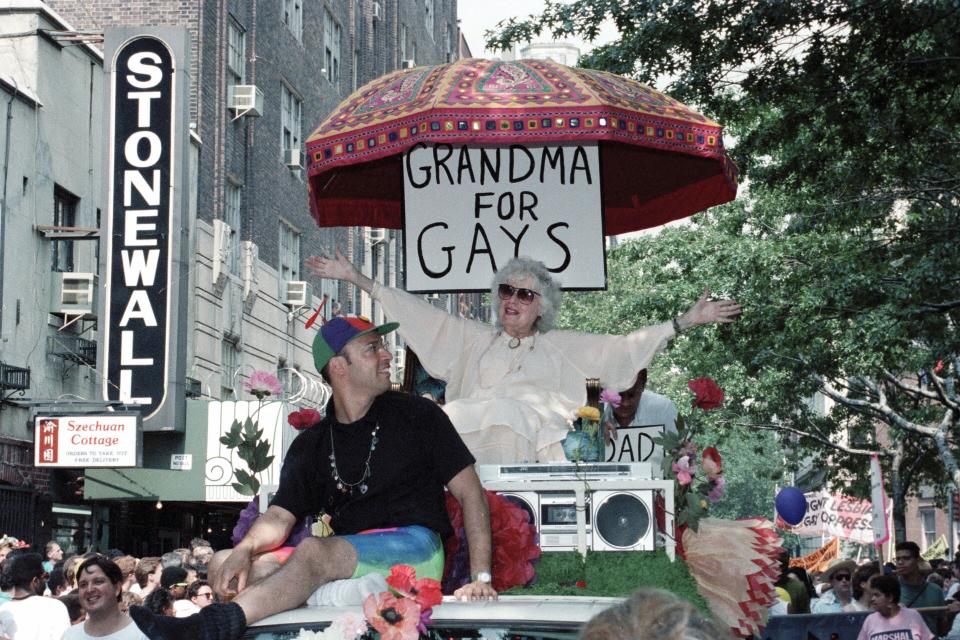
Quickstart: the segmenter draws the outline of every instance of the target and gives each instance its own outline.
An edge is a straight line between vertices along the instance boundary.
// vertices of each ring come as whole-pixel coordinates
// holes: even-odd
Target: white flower
[[[332,621],[331,625],[326,630],[330,635],[324,637],[332,640],[352,640],[358,636],[368,631],[368,624],[366,619],[361,613],[353,612],[347,612]]]

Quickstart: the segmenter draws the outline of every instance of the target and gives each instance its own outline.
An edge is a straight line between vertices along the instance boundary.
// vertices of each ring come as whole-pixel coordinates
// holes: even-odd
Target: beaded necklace
[[[336,483],[337,489],[344,494],[348,493],[352,494],[355,487],[358,488],[361,494],[365,494],[368,489],[367,481],[371,474],[370,463],[372,456],[378,442],[377,434],[380,426],[378,421],[371,433],[371,442],[367,458],[364,464],[364,472],[357,482],[348,482],[340,476],[336,461],[333,432],[333,427],[330,428],[330,435],[331,453],[329,457],[332,477]]]

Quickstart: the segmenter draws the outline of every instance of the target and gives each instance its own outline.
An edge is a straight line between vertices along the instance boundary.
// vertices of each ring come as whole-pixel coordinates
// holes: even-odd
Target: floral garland
[[[688,428],[683,416],[678,416],[676,420],[677,433],[664,432],[662,436],[654,438],[654,442],[663,447],[663,478],[674,478],[676,483],[675,500],[677,510],[678,544],[682,536],[682,530],[687,527],[697,532],[700,519],[707,516],[710,504],[717,502],[722,498],[725,486],[721,455],[715,446],[706,447],[698,457],[698,446],[693,442],[694,428]],[[688,387],[695,395],[692,405],[692,409],[712,410],[722,406],[724,393],[714,380],[706,377],[688,381]]]
[[[432,638],[436,635],[426,628],[431,621],[432,608],[443,601],[438,580],[428,578],[416,579],[416,569],[408,565],[399,564],[392,567],[390,576],[385,579],[391,590],[369,595],[363,605],[363,616],[350,611],[336,618],[325,630],[317,632],[301,629],[296,640],[418,640],[422,638]]]

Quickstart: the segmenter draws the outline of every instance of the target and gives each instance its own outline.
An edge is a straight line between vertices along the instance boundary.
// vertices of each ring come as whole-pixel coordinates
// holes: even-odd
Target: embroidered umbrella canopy
[[[465,58],[454,63],[396,71],[368,83],[342,102],[306,141],[311,211],[320,226],[361,226],[401,228],[403,193],[402,154],[418,143],[481,145],[599,143],[605,234],[614,235],[659,225],[735,199],[737,170],[723,147],[721,126],[675,100],[637,82],[606,72],[568,67],[548,60],[501,61]]]

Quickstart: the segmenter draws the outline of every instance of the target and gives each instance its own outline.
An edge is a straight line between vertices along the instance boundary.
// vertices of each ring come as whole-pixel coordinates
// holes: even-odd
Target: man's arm
[[[288,536],[296,521],[295,516],[284,508],[271,505],[266,512],[257,518],[245,536],[234,548],[219,568],[213,587],[217,593],[226,594],[231,591],[230,584],[233,579],[237,580],[236,592],[242,591],[246,585],[252,561],[256,555],[279,547]]]
[[[470,558],[472,581],[456,591],[454,595],[460,599],[470,600],[495,599],[497,595],[490,582],[477,580],[476,576],[481,573],[492,573],[492,543],[489,512],[485,494],[473,466],[470,465],[458,473],[446,486],[461,505]]]

